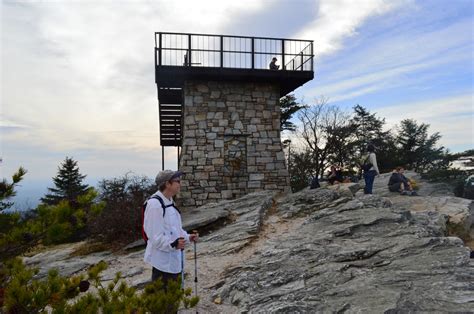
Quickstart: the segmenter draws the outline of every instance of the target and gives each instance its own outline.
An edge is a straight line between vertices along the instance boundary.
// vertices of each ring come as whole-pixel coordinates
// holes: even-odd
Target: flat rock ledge
[[[322,312],[396,313],[426,311],[457,312],[472,311],[474,300],[473,282],[474,278],[474,265],[469,256],[470,251],[458,237],[444,237],[445,227],[442,220],[436,212],[419,214],[392,207],[388,199],[372,195],[358,197],[344,203],[337,204],[337,198],[326,190],[309,190],[302,193],[301,198],[294,194],[288,199],[326,199],[328,207],[316,202],[311,213],[310,206],[301,206],[308,215],[302,224],[291,233],[266,242],[254,256],[237,267],[227,270],[223,275],[225,282],[216,287],[215,297],[220,297],[224,302],[237,306],[241,312],[311,313]],[[286,200],[279,200],[291,209],[298,206],[286,204]]]
[[[458,312],[472,313],[474,306],[474,260],[470,258],[471,251],[459,237],[450,236],[454,226],[462,227],[462,233],[472,238],[473,206],[471,201],[443,195],[430,186],[423,187],[428,194],[415,197],[400,196],[386,191],[387,174],[376,179],[375,195],[363,195],[360,184],[346,184],[280,196],[270,192],[253,193],[239,199],[206,205],[183,214],[184,225],[187,230],[206,229],[208,233],[198,242],[199,294],[201,298],[197,311],[204,313],[311,313],[319,312],[354,313]],[[150,281],[151,267],[143,262],[143,248],[130,253],[114,254],[103,252],[80,257],[70,257],[77,243],[47,251],[25,259],[26,263],[40,268],[39,277],[44,276],[51,267],[58,268],[62,275],[82,274],[87,268],[103,259],[110,265],[101,278],[106,283],[111,280],[116,272],[121,271],[128,283],[140,288]],[[186,287],[195,288],[192,279],[194,272],[193,250],[191,246],[186,249],[185,271],[187,275]],[[194,313],[182,309],[180,313]]]

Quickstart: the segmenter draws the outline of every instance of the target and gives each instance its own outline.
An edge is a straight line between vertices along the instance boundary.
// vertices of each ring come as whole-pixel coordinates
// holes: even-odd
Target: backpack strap
[[[165,205],[163,200],[160,196],[156,195],[154,195],[150,198],[157,199],[159,201],[162,207],[163,211],[163,217],[164,217],[166,212],[166,208],[171,207],[173,207],[181,214],[180,210],[175,206],[174,202],[168,205]]]
[[[162,207],[163,211],[163,219],[164,217],[166,212],[166,208],[169,207],[173,207],[181,214],[180,210],[174,205],[174,202],[168,205],[165,205],[163,200],[160,196],[156,195],[153,195],[151,198],[144,202],[144,203],[142,207],[142,236],[146,244],[148,240],[148,237],[144,229],[144,218],[147,205],[148,201],[153,198],[153,199],[157,199],[160,203]]]

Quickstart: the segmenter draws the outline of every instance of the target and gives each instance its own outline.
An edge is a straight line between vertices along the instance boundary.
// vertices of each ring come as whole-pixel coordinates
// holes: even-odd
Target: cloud
[[[387,127],[391,128],[396,126],[402,119],[413,119],[420,123],[430,124],[429,133],[439,132],[442,136],[440,144],[448,147],[465,145],[463,149],[474,148],[474,128],[472,116],[474,109],[474,94],[467,94],[457,96],[429,100],[404,103],[399,103],[385,107],[376,109],[377,116],[386,118]]]
[[[472,55],[473,44],[466,32],[471,28],[471,21],[467,19],[462,19],[455,23],[436,27],[422,33],[415,31],[410,34],[395,34],[389,37],[382,37],[372,43],[371,47],[358,47],[349,55],[340,57],[335,66],[321,66],[325,69],[319,78],[320,84],[311,89],[305,91],[306,96],[312,97],[322,94],[329,96],[333,102],[338,101],[354,99],[361,96],[399,87],[410,86],[408,87],[430,85],[434,76],[444,77],[450,74],[453,69],[467,63],[472,65]]]
[[[2,3],[3,32],[2,39],[4,50],[2,56],[2,124],[26,127],[16,133],[11,131],[7,140],[43,143],[48,149],[81,149],[95,145],[121,148],[138,147],[150,148],[150,142],[156,143],[158,138],[156,86],[154,82],[153,53],[155,31],[172,30],[216,33],[233,21],[228,16],[258,11],[263,8],[265,1],[243,1],[227,3],[208,1],[108,2],[56,2]]]
[[[409,114],[410,118],[418,120],[432,120],[437,118],[450,117],[455,117],[461,115],[468,115],[474,112],[473,94],[465,94],[465,95],[420,101],[401,103],[397,103],[393,105],[376,109],[378,112],[383,114],[391,119],[396,116],[404,115],[405,116]]]
[[[161,166],[161,150],[159,145],[158,108],[153,64],[154,32],[161,31],[216,33],[232,24],[232,17],[239,14],[252,14],[263,9],[266,4],[265,0],[257,1],[220,2],[214,1],[168,1],[71,2],[2,2],[2,50],[1,111],[0,122],[2,129],[2,172],[12,173],[20,166],[25,166],[29,171],[28,178],[49,178],[54,175],[58,164],[67,156],[75,156],[84,167],[85,173],[101,176],[119,175],[128,169],[141,173],[155,173]],[[165,167],[176,168],[176,148],[165,148]]]
[[[2,5],[5,30],[2,34],[2,42],[9,43],[2,56],[3,74],[2,87],[5,92],[2,96],[3,109],[2,116],[7,117],[10,124],[24,126],[16,133],[11,131],[7,140],[41,143],[49,149],[83,149],[97,144],[103,147],[150,147],[151,132],[155,132],[158,138],[156,87],[154,83],[153,54],[154,32],[162,30],[185,31],[216,33],[223,29],[230,30],[233,23],[232,17],[261,14],[273,4],[278,6],[278,1],[269,2],[265,0],[249,1],[233,2],[199,1],[117,2],[49,2],[9,3]],[[355,28],[371,15],[386,12],[393,9],[394,5],[379,1],[365,1],[356,11],[350,2],[319,1],[318,19],[308,27],[308,36],[312,37],[311,29],[322,27],[318,34],[323,36],[325,42],[341,42],[344,37],[353,34]]]
[[[305,0],[304,4],[312,13],[303,15],[285,8],[291,5],[303,5],[299,2],[282,5],[283,0],[201,1],[110,1],[2,2],[1,106],[2,155],[8,163],[6,173],[22,165],[39,175],[53,176],[58,163],[67,155],[76,155],[88,169],[87,173],[122,174],[124,168],[154,172],[161,157],[159,144],[158,115],[153,63],[154,31],[240,34],[244,23],[246,31],[289,32],[287,36],[315,40],[316,61],[325,60],[320,69],[326,71],[322,79],[316,72],[315,89],[307,89],[306,98],[323,93],[334,101],[353,99],[410,83],[415,86],[420,80],[408,76],[415,74],[471,57],[472,42],[466,43],[466,29],[472,33],[470,20],[465,19],[448,26],[403,32],[389,24],[390,36],[380,35],[381,40],[370,40],[371,45],[360,49],[344,50],[350,39],[358,39],[365,44],[365,34],[360,32],[373,19],[390,17],[397,22],[398,12],[416,7],[411,0],[384,1],[380,0],[314,0],[311,5]],[[175,148],[166,148],[167,167],[175,167]],[[444,138],[455,138],[458,133],[442,131]],[[448,129],[447,125],[440,120],[441,129]],[[464,114],[462,122],[465,128],[467,122]],[[283,24],[281,17],[290,14]]]
[[[344,0],[321,0],[319,3],[317,19],[310,23],[295,36],[301,38],[313,39],[315,42],[315,54],[319,57],[333,53],[343,47],[344,40],[349,37],[357,34],[357,28],[361,26],[368,18],[379,15],[385,14],[401,6],[411,2],[412,1],[400,0],[387,1],[381,0],[366,0],[362,1]]]

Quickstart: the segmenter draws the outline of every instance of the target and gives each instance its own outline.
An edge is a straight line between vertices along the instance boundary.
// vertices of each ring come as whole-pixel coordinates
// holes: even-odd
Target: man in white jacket
[[[377,163],[375,151],[375,146],[372,144],[368,144],[367,149],[368,155],[366,159],[371,166],[368,170],[364,172],[363,176],[365,181],[364,194],[372,194],[373,186],[376,175],[377,176],[380,174],[379,169]]]
[[[198,234],[189,234],[182,229],[181,214],[174,204],[173,198],[180,190],[180,177],[184,174],[179,171],[164,170],[157,174],[155,181],[159,189],[147,202],[144,215],[144,230],[148,239],[144,257],[144,261],[152,266],[152,282],[160,278],[165,286],[170,279],[177,280],[182,270],[182,261],[183,255],[181,252],[187,244],[198,239]]]

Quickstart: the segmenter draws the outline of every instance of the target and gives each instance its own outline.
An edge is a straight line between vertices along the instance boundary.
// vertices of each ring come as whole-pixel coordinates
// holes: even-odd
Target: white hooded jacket
[[[158,199],[150,198],[147,203],[144,219],[144,229],[148,237],[148,240],[144,257],[144,261],[163,272],[176,274],[181,272],[181,251],[170,246],[177,238],[182,237],[189,243],[189,234],[182,229],[181,215],[174,206],[166,207],[164,217],[162,206]],[[166,206],[173,203],[173,199],[168,199],[159,191],[153,194],[161,197]]]

